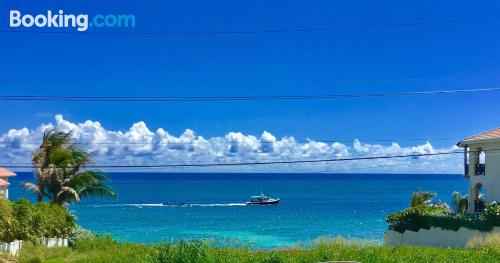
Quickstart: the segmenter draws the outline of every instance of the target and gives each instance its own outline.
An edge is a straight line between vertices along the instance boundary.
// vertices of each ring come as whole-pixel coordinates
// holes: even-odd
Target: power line
[[[46,34],[55,35],[78,35],[82,36],[89,35],[107,35],[130,36],[185,36],[208,35],[240,35],[263,34],[290,33],[304,33],[327,32],[342,31],[363,30],[367,30],[389,28],[395,28],[421,26],[441,24],[448,24],[465,23],[485,21],[492,21],[499,20],[500,16],[488,16],[486,17],[463,18],[455,19],[441,20],[403,23],[381,24],[350,26],[322,27],[300,28],[271,29],[251,30],[218,31],[213,31],[171,32],[94,32],[58,31],[4,30],[0,30],[0,33],[21,34],[37,34],[42,35]]]
[[[308,156],[301,156],[303,157],[295,156],[287,156],[277,155],[273,156],[265,155],[254,155],[247,159],[257,160],[260,162],[264,161],[267,162],[292,161],[297,161],[302,162],[307,161],[315,161],[319,159],[316,159],[322,157],[317,155],[312,157]],[[202,164],[206,163],[206,160],[202,160],[197,157],[208,157],[203,155],[192,155],[188,157],[192,159],[188,163],[190,164]],[[238,155],[229,155],[219,158],[211,158],[216,159],[227,161],[236,158],[242,157]],[[7,165],[22,165],[26,166],[33,167],[31,162],[11,162]],[[163,165],[166,163],[153,163],[149,162],[147,166],[141,168],[155,168],[159,165]],[[105,168],[113,168],[112,165],[100,165],[97,167],[108,166]],[[107,161],[115,161],[118,159],[114,158]],[[498,155],[500,154],[489,154],[489,156]],[[85,166],[95,168],[98,166]],[[328,156],[328,154],[321,154],[324,156]],[[164,159],[163,162],[169,161]],[[358,161],[357,159],[352,161]],[[120,168],[121,167],[115,167]]]
[[[0,95],[0,100],[9,101],[70,101],[74,102],[78,101],[91,102],[199,102],[222,101],[265,101],[288,100],[324,100],[343,99],[360,98],[383,97],[406,96],[418,96],[427,95],[464,93],[485,92],[491,92],[500,91],[500,88],[478,88],[474,89],[464,89],[442,90],[420,91],[395,92],[377,93],[363,93],[341,94],[311,95],[280,95],[258,96],[67,96],[33,95]]]
[[[463,154],[463,151],[450,151],[446,152],[429,153],[415,154],[408,154],[385,156],[373,156],[359,157],[343,158],[327,159],[305,160],[276,161],[258,162],[223,163],[214,163],[182,164],[166,164],[144,165],[99,165],[87,166],[87,168],[163,168],[186,167],[208,167],[241,166],[264,165],[287,164],[315,163],[328,162],[356,161],[363,160],[391,159],[398,158],[414,158],[430,156],[436,156],[458,154]],[[33,166],[19,165],[8,165],[1,165],[8,168],[33,168]]]
[[[56,85],[95,85],[99,84],[106,85],[158,85],[162,86],[169,85],[218,85],[222,86],[257,85],[273,85],[298,84],[318,84],[329,85],[332,83],[383,83],[406,82],[420,82],[434,80],[465,80],[496,79],[500,78],[500,75],[484,75],[480,76],[460,76],[446,77],[424,78],[404,78],[382,79],[334,79],[312,80],[300,81],[302,80],[275,80],[267,82],[265,81],[220,81],[198,80],[115,80],[32,80],[10,79],[0,79],[0,83],[8,84],[21,85],[29,84]]]

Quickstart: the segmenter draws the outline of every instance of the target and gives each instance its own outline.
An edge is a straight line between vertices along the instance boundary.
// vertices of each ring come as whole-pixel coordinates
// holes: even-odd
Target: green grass
[[[217,248],[200,241],[184,242],[177,244],[145,245],[139,244],[119,243],[108,238],[94,238],[80,241],[70,248],[48,248],[38,245],[28,245],[24,247],[19,258],[19,262],[140,262],[175,262],[184,263],[193,262],[214,263],[233,262],[237,263],[254,262],[266,262],[270,263],[287,262],[316,262],[336,260],[353,260],[363,262],[479,262],[500,262],[500,248],[493,246],[471,249],[454,249],[419,247],[383,247],[371,243],[355,242],[348,242],[339,239],[318,241],[311,248],[293,248],[268,251],[254,250],[247,248]]]

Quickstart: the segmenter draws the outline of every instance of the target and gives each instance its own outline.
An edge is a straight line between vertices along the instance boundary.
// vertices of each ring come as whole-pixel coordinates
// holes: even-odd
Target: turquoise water
[[[417,189],[438,192],[438,199],[448,202],[454,189],[466,193],[467,182],[459,175],[331,174],[183,174],[161,173],[111,173],[111,184],[119,194],[118,200],[110,201],[88,200],[76,205],[72,205],[70,209],[78,218],[78,224],[95,232],[109,234],[118,240],[149,243],[174,240],[208,238],[219,244],[238,246],[242,245],[260,248],[270,248],[291,246],[298,243],[306,243],[321,236],[372,239],[380,241],[386,228],[385,217],[389,214],[407,206],[411,193]],[[261,190],[273,197],[282,198],[278,206],[257,207],[243,205],[251,195],[259,194]],[[12,199],[27,197],[33,200],[33,195],[23,190],[19,185],[21,181],[33,180],[32,173],[20,173],[12,182],[10,193]],[[161,204],[165,202],[186,202],[193,205],[189,207],[167,206]]]

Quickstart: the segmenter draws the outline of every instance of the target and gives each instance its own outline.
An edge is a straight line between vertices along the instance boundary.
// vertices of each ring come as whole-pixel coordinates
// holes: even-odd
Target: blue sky
[[[48,34],[0,33],[1,60],[0,67],[0,94],[5,95],[168,96],[180,95],[191,96],[297,95],[376,92],[389,92],[500,87],[500,48],[500,19],[476,22],[324,32],[230,35],[158,36],[70,34]],[[463,137],[499,126],[498,107],[500,92],[489,93],[373,98],[324,101],[207,102],[199,103],[11,102],[1,101],[0,114],[1,118],[0,135],[12,128],[36,129],[41,123],[54,122],[55,114],[62,114],[65,119],[78,123],[88,120],[98,121],[109,130],[125,130],[135,123],[143,120],[152,131],[161,127],[178,136],[188,128],[205,137],[222,136],[232,131],[259,136],[265,130],[277,137],[292,136],[300,140],[311,138],[317,140],[430,138],[434,146],[448,147]],[[9,2],[0,7],[0,30],[8,32],[8,11],[14,8],[28,14],[63,9],[66,13],[111,14],[135,14],[136,29],[89,29],[103,32],[169,32],[226,31],[394,24],[495,16],[500,12],[500,4],[493,1],[472,2],[468,1],[314,1],[91,1],[81,2],[29,1]],[[141,81],[172,82],[164,85],[132,84]],[[88,82],[73,84],[49,83],[45,81],[67,81]],[[421,142],[401,141],[401,145],[410,146]],[[5,81],[26,81],[30,83],[5,83]],[[432,141],[436,138],[449,138],[448,141]]]

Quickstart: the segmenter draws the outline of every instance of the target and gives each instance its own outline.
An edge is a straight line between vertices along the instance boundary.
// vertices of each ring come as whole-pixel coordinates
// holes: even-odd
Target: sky
[[[499,88],[500,44],[500,19],[407,26],[313,32],[230,34],[168,35],[93,34],[106,33],[253,31],[299,28],[348,27],[416,23],[498,16],[500,4],[493,1],[419,1],[413,3],[398,1],[197,1],[94,1],[76,2],[36,1],[8,2],[0,7],[0,95],[133,96],[255,96],[345,94],[487,88]],[[499,91],[440,95],[341,99],[334,100],[216,102],[76,102],[0,101],[0,139],[1,145],[0,164],[29,161],[29,152],[34,148],[43,128],[52,125],[60,128],[77,127],[83,130],[76,139],[84,141],[95,136],[100,127],[103,141],[124,142],[146,140],[151,148],[116,147],[104,150],[103,145],[88,146],[99,163],[107,164],[126,157],[135,163],[191,161],[203,162],[298,158],[319,158],[450,150],[462,138],[500,126],[498,107]],[[17,32],[8,26],[9,9],[34,14],[61,9],[67,13],[108,14],[133,14],[136,18],[136,28],[92,28],[85,32],[66,34],[37,34],[48,29],[17,29],[36,33]],[[450,157],[446,165],[438,157],[431,161],[407,160],[385,164],[388,168],[372,168],[380,163],[279,167],[265,167],[260,170],[317,171],[347,170],[409,172],[460,172],[460,158]],[[155,140],[187,140],[190,145],[200,137],[212,143],[196,149],[156,149]],[[234,141],[249,140],[244,147],[234,148]],[[291,137],[296,142],[283,146]],[[340,141],[336,144],[329,142],[317,145],[323,141]]]

